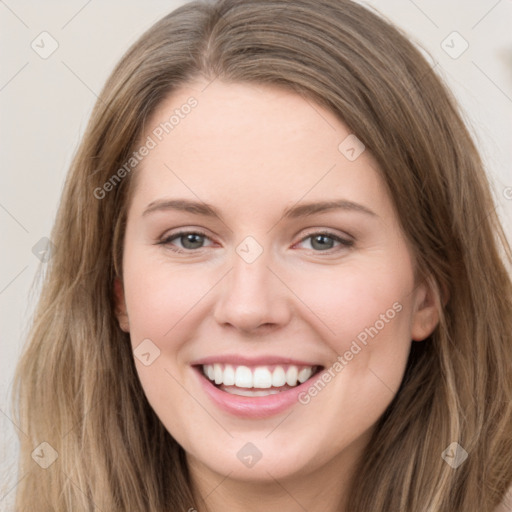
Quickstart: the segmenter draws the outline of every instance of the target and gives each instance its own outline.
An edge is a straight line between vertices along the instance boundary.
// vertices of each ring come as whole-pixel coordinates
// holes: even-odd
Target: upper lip
[[[323,366],[319,364],[311,361],[300,360],[288,357],[283,357],[271,355],[264,355],[257,357],[249,357],[233,354],[227,354],[223,355],[217,355],[203,358],[196,360],[191,363],[192,366],[219,364],[224,363],[238,366],[242,365],[247,366],[284,365],[309,366]]]

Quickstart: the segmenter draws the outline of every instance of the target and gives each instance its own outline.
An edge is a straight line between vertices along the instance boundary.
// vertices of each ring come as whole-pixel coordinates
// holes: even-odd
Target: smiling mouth
[[[311,379],[322,370],[324,366],[268,365],[250,366],[215,363],[196,366],[204,376],[217,388],[230,394],[249,397],[266,396],[279,393],[296,387]]]

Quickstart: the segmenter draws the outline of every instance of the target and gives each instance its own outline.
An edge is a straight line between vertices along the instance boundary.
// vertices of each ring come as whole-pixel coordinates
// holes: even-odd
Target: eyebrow
[[[282,213],[282,218],[288,219],[292,219],[310,216],[316,214],[334,210],[341,210],[358,212],[377,217],[377,214],[365,206],[348,200],[341,199],[325,201],[305,203],[285,209]],[[142,215],[145,216],[153,212],[171,210],[182,211],[201,216],[222,218],[220,214],[215,207],[207,203],[184,199],[160,199],[151,202],[146,208]]]

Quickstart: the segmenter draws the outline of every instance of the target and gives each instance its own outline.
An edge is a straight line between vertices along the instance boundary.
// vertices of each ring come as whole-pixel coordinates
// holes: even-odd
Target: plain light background
[[[0,300],[1,322],[0,392],[0,511],[11,510],[16,484],[22,476],[16,470],[17,438],[9,403],[14,368],[22,347],[34,301],[29,299],[29,291],[39,266],[44,266],[31,250],[41,238],[49,236],[69,164],[83,133],[94,102],[114,66],[131,44],[156,21],[185,2],[176,0],[144,2],[140,0],[110,1],[86,0],[33,2],[26,0],[0,0],[0,110],[1,114],[0,131],[0,223],[2,231],[2,249],[0,253]],[[428,51],[430,62],[449,85],[461,104],[468,124],[486,163],[496,200],[497,210],[512,240],[512,172],[511,168],[512,70],[512,0],[373,0],[364,4],[372,6],[408,33],[411,39]],[[43,58],[32,48],[32,44],[51,49],[49,36],[39,36],[46,30],[59,46],[48,58]]]

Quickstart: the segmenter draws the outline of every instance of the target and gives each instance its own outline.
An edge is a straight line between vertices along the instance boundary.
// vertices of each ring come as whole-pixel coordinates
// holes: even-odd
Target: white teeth
[[[281,367],[279,366],[274,369],[272,376],[272,385],[275,387],[280,387],[285,385],[286,383],[286,375],[285,370]]]
[[[270,388],[273,384],[273,380],[271,372],[265,367],[257,367],[254,372],[253,377],[253,387],[258,388]]]
[[[223,378],[223,384],[226,385],[234,385],[235,383],[235,371],[232,365],[226,365],[224,369]]]
[[[302,368],[298,373],[298,379],[300,383],[302,383],[309,379],[311,377],[312,373],[312,369],[310,368]]]
[[[237,366],[235,373],[235,384],[237,387],[248,388],[253,388],[253,376],[252,372],[249,367],[243,366]]]
[[[250,367],[241,365],[237,366],[215,363],[216,364],[202,366],[203,372],[208,379],[217,385],[234,387],[244,389],[255,388],[259,390],[265,389],[271,391],[269,388],[277,388],[286,386],[293,387],[306,381],[311,377],[317,368],[316,366],[304,367],[298,367],[294,365],[290,365],[286,367],[280,366],[264,366]],[[262,396],[255,394],[258,392],[254,391],[243,396]],[[267,390],[264,394],[270,394]],[[235,391],[234,394],[242,394]],[[233,388],[228,391],[231,392]]]
[[[297,384],[298,376],[298,370],[296,366],[290,366],[287,371],[286,374],[286,383],[290,386],[294,386]]]
[[[214,370],[214,379],[216,384],[221,384],[223,381],[223,374],[222,367],[218,364],[214,364],[213,368]]]

